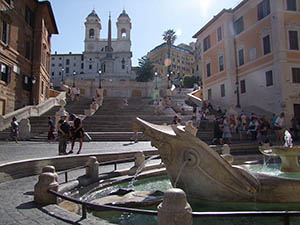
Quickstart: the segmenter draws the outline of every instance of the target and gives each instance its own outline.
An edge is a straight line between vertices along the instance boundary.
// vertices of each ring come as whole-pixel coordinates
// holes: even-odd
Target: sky
[[[177,38],[175,45],[182,43],[188,44],[196,40],[191,37],[198,31],[210,20],[223,9],[233,8],[242,0],[49,0],[53,10],[59,34],[52,36],[52,55],[55,51],[59,54],[71,53],[82,53],[84,49],[85,28],[84,23],[87,16],[94,9],[100,18],[102,27],[100,38],[107,38],[107,28],[109,13],[111,11],[112,25],[112,38],[116,38],[117,34],[116,25],[117,19],[124,8],[131,19],[132,26],[131,35],[131,50],[133,54],[132,62],[133,66],[138,66],[138,60],[145,55],[152,49],[163,42],[162,35],[166,30],[171,29],[176,30]]]

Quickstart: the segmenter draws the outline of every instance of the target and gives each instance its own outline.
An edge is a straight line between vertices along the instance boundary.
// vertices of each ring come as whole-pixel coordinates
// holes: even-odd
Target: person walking
[[[72,140],[71,151],[67,153],[69,154],[73,153],[73,151],[76,139],[80,140],[79,141],[79,149],[77,153],[78,154],[80,154],[82,148],[83,142],[83,138],[84,134],[82,124],[82,120],[81,122],[80,118],[76,117],[75,114],[71,114],[69,118],[70,121],[74,121],[73,122],[72,130],[73,128],[72,136]]]
[[[11,127],[11,137],[14,139],[16,143],[18,143],[19,129],[19,125],[17,121],[16,117],[14,117],[12,118]]]
[[[67,144],[69,136],[70,127],[67,121],[66,122],[67,114],[65,111],[61,113],[61,118],[58,122],[57,127],[58,134],[58,138],[59,146],[58,144],[59,155],[65,155],[68,153],[66,152]]]
[[[223,137],[222,135],[224,142],[228,143],[232,143],[231,142],[232,135],[230,131],[230,127],[229,120],[227,116],[225,116],[223,122]]]
[[[48,120],[48,142],[49,142],[55,139],[55,137],[54,133],[55,127],[53,123],[53,121],[49,115]]]
[[[248,130],[251,134],[251,139],[252,141],[256,141],[257,139],[257,132],[259,124],[255,115],[252,115],[252,118],[249,124],[248,129]]]

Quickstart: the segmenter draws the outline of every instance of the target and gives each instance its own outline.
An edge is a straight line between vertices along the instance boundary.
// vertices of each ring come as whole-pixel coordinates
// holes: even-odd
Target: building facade
[[[1,66],[0,79],[0,116],[14,111],[28,104],[39,104],[47,99],[50,86],[50,78],[49,73],[50,69],[51,37],[52,34],[58,34],[56,23],[50,3],[48,1],[40,2],[36,0],[12,1],[14,0],[3,0],[1,3],[1,9],[0,20],[1,24],[0,43],[0,62]]]
[[[181,44],[177,46],[171,44],[170,54],[171,60],[170,69],[172,73],[168,75],[171,76],[171,79],[175,79],[180,76],[181,78],[185,75],[194,75],[194,66],[195,60],[193,52],[193,47],[185,44]],[[168,73],[168,67],[165,60],[168,58],[168,46],[166,42],[162,44],[157,46],[149,52],[148,51],[147,57],[150,59],[154,66],[154,71],[156,71],[160,77],[166,78]]]
[[[82,54],[58,54],[56,53],[52,55],[51,74],[51,80],[54,86],[60,86],[61,82],[68,77],[75,80],[97,79],[115,81],[135,79],[135,74],[132,70],[132,64],[131,57],[132,59],[131,44],[131,20],[124,9],[118,18],[116,23],[117,29],[117,38],[113,39],[112,37],[111,24],[111,18],[109,15],[108,26],[108,31],[107,38],[102,38],[101,28],[102,30],[101,20],[94,10],[87,16],[85,23],[85,29],[84,50]]]
[[[300,0],[243,0],[239,5],[232,9],[224,9],[203,27],[193,36],[197,41],[202,43],[202,49],[203,89],[204,99],[208,99],[213,103],[226,107],[233,106],[237,106],[243,108],[254,106],[275,113],[286,112],[288,122],[294,115],[299,117],[300,113],[300,51],[299,46],[300,24]]]

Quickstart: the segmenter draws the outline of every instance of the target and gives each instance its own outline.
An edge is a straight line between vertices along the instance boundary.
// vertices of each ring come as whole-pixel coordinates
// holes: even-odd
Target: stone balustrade
[[[60,105],[59,104],[60,100],[66,98],[66,94],[65,92],[61,92],[57,97],[53,97],[38,105],[24,107],[15,111],[2,116],[0,114],[0,131],[4,130],[9,127],[10,127],[11,122],[13,117],[16,117],[19,122],[22,119],[26,119],[33,116],[39,116],[46,112],[54,106]]]

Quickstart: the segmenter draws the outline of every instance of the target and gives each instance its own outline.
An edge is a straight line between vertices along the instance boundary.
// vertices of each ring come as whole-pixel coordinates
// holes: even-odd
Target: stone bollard
[[[221,157],[222,157],[228,162],[231,164],[232,164],[234,159],[232,155],[230,153],[230,147],[226,144],[225,143],[222,147],[222,152]]]
[[[31,134],[30,135],[31,129],[31,127],[29,119],[21,119],[19,128],[19,132],[20,136],[19,135],[20,140],[28,140],[30,138]]]
[[[58,175],[57,174],[54,166],[49,165],[44,167],[43,166],[42,173],[48,173],[46,172],[50,173],[53,173],[55,177],[56,182],[58,182]]]
[[[86,164],[87,168],[86,169],[86,176],[92,179],[93,182],[98,180],[99,176],[99,162],[98,162],[96,157],[94,156],[90,156]]]
[[[158,225],[192,225],[193,223],[192,213],[192,209],[186,199],[186,195],[184,191],[180,189],[176,188],[172,188],[165,192],[164,195],[163,201],[158,207]]]
[[[50,193],[48,193],[48,190],[53,190],[57,192],[58,190],[59,185],[57,181],[56,180],[55,174],[47,172],[46,173],[42,173],[39,177],[39,181],[38,182],[34,187],[34,200],[36,203],[43,204],[56,204],[57,202],[57,196],[54,195]]]
[[[135,155],[135,165],[130,169],[129,174],[130,175],[134,175],[136,174],[138,169],[140,168],[142,171],[142,167],[145,161],[145,156],[141,150],[139,153],[138,151]]]

